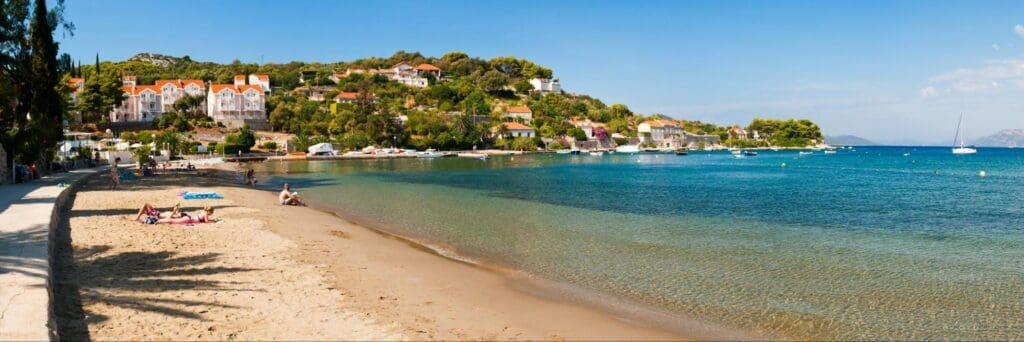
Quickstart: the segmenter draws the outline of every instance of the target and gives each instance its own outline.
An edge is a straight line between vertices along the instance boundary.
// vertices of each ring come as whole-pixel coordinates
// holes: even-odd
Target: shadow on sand
[[[175,317],[198,320],[205,320],[202,314],[209,308],[229,308],[233,307],[205,301],[158,298],[157,294],[168,292],[193,291],[252,291],[242,283],[207,280],[202,277],[208,275],[251,271],[256,269],[213,266],[220,255],[216,253],[184,255],[171,251],[110,253],[112,246],[94,246],[83,248],[76,248],[72,246],[70,218],[100,215],[134,215],[137,210],[131,208],[108,210],[71,210],[77,194],[71,194],[63,209],[54,239],[53,285],[54,289],[53,309],[56,315],[57,329],[62,340],[90,340],[88,325],[106,321],[108,317],[83,310],[83,301]],[[106,190],[108,185],[106,177],[94,177],[86,181],[80,192]],[[127,191],[133,188],[158,189],[170,185],[151,184],[135,181],[123,186]],[[110,292],[129,293],[133,295],[114,294]]]

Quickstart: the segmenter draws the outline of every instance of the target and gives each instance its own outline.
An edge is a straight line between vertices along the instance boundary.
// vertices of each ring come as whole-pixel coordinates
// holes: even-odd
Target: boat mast
[[[957,141],[960,140],[961,142],[961,148],[963,144],[961,139],[960,138],[960,132],[961,126],[963,119],[963,113],[961,113],[956,130],[956,132],[953,143],[953,147],[957,147]]]

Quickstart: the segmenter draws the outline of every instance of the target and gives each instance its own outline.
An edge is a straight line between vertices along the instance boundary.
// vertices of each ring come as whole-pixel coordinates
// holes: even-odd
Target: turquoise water
[[[658,154],[589,156],[539,155],[492,158],[484,162],[459,158],[265,163],[266,170],[275,174],[272,183],[291,182],[305,197],[377,223],[388,230],[454,250],[461,256],[518,269],[534,275],[730,329],[769,336],[808,339],[1024,339],[1024,149],[982,149],[975,156],[952,156],[947,148],[863,148],[800,157],[796,152],[762,152],[759,156],[736,160],[726,153]]]

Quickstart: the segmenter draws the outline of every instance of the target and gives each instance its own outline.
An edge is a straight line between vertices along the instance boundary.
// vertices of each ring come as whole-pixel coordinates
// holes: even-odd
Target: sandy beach
[[[447,259],[414,244],[371,230],[331,213],[310,208],[279,206],[274,193],[235,185],[225,171],[201,170],[198,175],[167,174],[124,183],[121,190],[109,191],[106,177],[93,177],[78,190],[63,223],[65,246],[55,266],[56,308],[62,338],[109,340],[642,340],[679,340],[687,337],[628,320],[583,305],[528,293],[518,276]],[[166,210],[180,202],[186,212],[196,212],[205,206],[212,206],[223,222],[192,225],[145,225],[131,221],[140,206],[147,202]],[[182,190],[219,192],[225,199],[183,200],[176,195]]]

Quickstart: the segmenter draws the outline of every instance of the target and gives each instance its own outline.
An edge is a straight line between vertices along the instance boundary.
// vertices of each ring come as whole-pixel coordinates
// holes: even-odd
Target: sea
[[[651,322],[685,330],[700,325],[708,338],[738,336],[715,332],[739,332],[762,338],[869,340],[961,340],[1024,339],[1024,149],[980,148],[976,155],[952,155],[948,147],[852,147],[835,152],[760,151],[757,156],[736,158],[727,152],[693,151],[685,157],[667,153],[584,155],[537,154],[493,157],[483,160],[460,158],[263,162],[260,171],[269,173],[271,186],[287,182],[306,199],[378,229],[422,243],[451,258],[514,271],[556,285],[567,299],[590,301],[600,307],[616,307],[620,313],[651,313]]]

